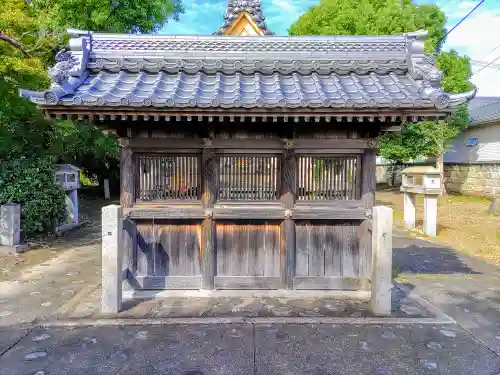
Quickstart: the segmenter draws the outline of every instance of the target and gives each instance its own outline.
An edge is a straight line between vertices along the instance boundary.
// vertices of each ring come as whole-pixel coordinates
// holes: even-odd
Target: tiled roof
[[[500,97],[479,97],[472,100],[469,104],[469,109],[470,125],[475,125],[480,124],[486,122],[500,120]]]
[[[252,19],[263,32],[267,35],[273,35],[273,32],[269,30],[265,21],[265,17],[263,14],[262,8],[259,0],[228,0],[228,4],[226,10],[224,18],[224,22],[221,26],[216,32],[216,34],[222,34],[231,26],[233,22],[242,12],[246,12],[250,15]]]
[[[250,75],[235,74],[231,75],[198,73],[194,75],[181,72],[176,74],[158,73],[133,73],[129,72],[111,73],[102,71],[96,74],[90,74],[74,93],[61,99],[60,104],[65,105],[103,106],[164,107],[266,107],[270,108],[281,107],[334,107],[338,108],[355,107],[433,107],[434,103],[430,100],[421,100],[419,89],[409,75],[378,75],[374,73],[362,76],[354,74],[346,75],[329,74],[321,75],[314,73],[306,75],[276,73],[269,75],[257,73]]]
[[[435,66],[433,59],[424,54],[425,31],[401,35],[381,36],[295,37],[175,36],[100,34],[70,29],[70,51],[59,53],[56,57],[57,64],[49,70],[52,80],[52,87],[44,92],[21,91],[21,95],[46,108],[56,105],[100,106],[109,105],[133,106],[250,107],[289,107],[426,108],[434,106],[438,111],[450,109],[471,99],[475,94],[475,90],[467,93],[451,95],[444,92],[439,85],[442,74]]]

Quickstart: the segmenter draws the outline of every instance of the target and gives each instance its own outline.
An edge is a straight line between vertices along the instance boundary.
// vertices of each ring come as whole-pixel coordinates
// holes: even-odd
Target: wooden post
[[[362,175],[361,198],[366,209],[371,209],[375,204],[376,178],[376,149],[369,149],[364,152],[362,159]]]
[[[120,204],[122,208],[131,208],[135,201],[135,183],[136,179],[133,154],[132,150],[129,146],[129,139],[125,138],[120,138],[121,153],[120,162]],[[122,233],[123,255],[123,261],[122,268],[124,276],[123,281],[123,289],[131,289],[131,285],[127,279],[129,275],[129,271],[133,262],[134,246],[137,246],[136,241],[135,221],[124,217],[125,222],[121,224],[127,229]]]
[[[415,228],[416,202],[416,198],[415,194],[404,192],[404,228],[407,229],[411,229]]]
[[[135,197],[134,180],[135,180],[133,162],[133,156],[132,149],[129,147],[125,146],[121,148],[120,169],[120,179],[121,183],[120,196],[120,203],[123,208],[129,208],[133,205]]]
[[[203,281],[202,288],[208,290],[214,289],[214,280],[216,273],[216,255],[215,257],[216,251],[215,245],[216,233],[215,234],[216,229],[215,222],[212,218],[208,217],[203,220],[202,227],[202,271]]]
[[[217,162],[214,150],[210,148],[211,144],[211,140],[206,140],[202,158],[203,189],[202,202],[204,208],[206,212],[206,216],[202,224],[202,263],[203,289],[210,290],[214,288],[214,278],[216,274],[216,224],[212,217],[211,213],[213,209],[216,197],[217,177]]]
[[[296,157],[295,153],[293,149],[286,149],[282,159],[281,189],[280,199],[284,206],[289,209],[293,208],[295,202],[296,190],[296,172],[297,166]]]
[[[295,223],[288,214],[287,217],[281,224],[280,229],[280,263],[281,283],[283,288],[288,289],[293,289],[293,279],[295,275],[296,253],[296,242]],[[292,140],[285,143],[286,148],[282,159],[281,190],[280,199],[284,207],[288,209],[293,208],[296,197],[296,185],[297,161],[294,149],[290,148],[293,144]]]
[[[295,275],[296,263],[296,233],[295,222],[289,218],[287,218],[281,223],[280,230],[280,261],[281,279],[282,287],[285,289],[293,289],[293,279]]]
[[[376,315],[387,316],[391,315],[391,300],[392,278],[392,235],[393,213],[391,208],[383,206],[373,207],[372,250],[371,305],[372,312]]]
[[[122,206],[111,205],[102,208],[102,281],[101,308],[103,313],[118,313],[122,305],[122,262],[123,246],[122,242],[123,218]]]
[[[367,149],[363,154],[361,158],[361,199],[368,214],[368,219],[370,216],[370,212],[375,204],[376,178],[376,150],[372,149]],[[371,221],[365,220],[360,223],[359,240],[359,264],[360,276],[363,277],[370,278],[371,277],[373,257],[372,254],[372,234],[369,227]],[[369,291],[369,285],[364,288]]]

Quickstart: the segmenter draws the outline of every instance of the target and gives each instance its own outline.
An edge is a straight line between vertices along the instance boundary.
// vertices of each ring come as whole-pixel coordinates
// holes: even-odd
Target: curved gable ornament
[[[223,23],[214,34],[221,35],[248,36],[252,36],[275,35],[267,26],[260,2],[260,0],[228,0]]]

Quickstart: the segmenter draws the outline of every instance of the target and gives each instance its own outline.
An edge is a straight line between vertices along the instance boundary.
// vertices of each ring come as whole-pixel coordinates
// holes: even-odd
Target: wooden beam
[[[364,208],[346,209],[334,209],[334,210],[314,208],[315,207],[309,208],[301,207],[292,211],[292,215],[293,219],[298,220],[362,220],[366,219],[366,211]]]
[[[200,289],[202,285],[202,276],[138,276],[133,275],[129,277],[129,281],[134,289],[143,290],[155,290],[178,289],[182,290],[187,289]]]
[[[214,280],[215,288],[218,289],[278,289],[281,287],[281,277],[257,276],[215,276]]]
[[[370,138],[344,139],[327,139],[305,138],[301,138],[297,139],[294,139],[294,149],[298,151],[302,149],[367,149],[373,148],[379,146]]]
[[[137,205],[124,211],[125,216],[131,219],[204,219],[206,215],[205,210],[201,207],[172,207],[168,206],[162,207],[142,207]]]
[[[281,280],[282,288],[287,289],[293,289],[293,277],[295,276],[296,252],[296,241],[295,222],[292,220],[287,218],[280,224],[280,262]]]
[[[135,175],[134,176],[135,169],[133,165],[133,153],[131,147],[121,147],[120,168],[120,179],[121,183],[120,194],[120,203],[123,208],[128,208],[132,207],[135,199],[135,191],[134,187]]]
[[[345,151],[343,153],[357,152],[364,149],[377,148],[379,143],[368,138],[346,139],[327,139],[301,138],[299,139],[294,139],[294,149],[298,152],[305,150],[337,150],[349,150],[349,152]],[[201,149],[203,146],[203,140],[194,138],[134,138],[129,140],[129,146],[135,149],[161,149],[166,150],[191,149]],[[285,150],[285,143],[278,139],[241,139],[237,138],[221,139],[215,139],[211,140],[211,149],[241,150],[244,149],[268,149],[277,152]]]
[[[366,210],[364,207],[363,201],[359,200],[331,200],[329,201],[326,200],[322,201],[297,201],[292,211],[292,218],[297,220],[298,219],[310,220],[319,219],[344,220],[362,220],[366,219]]]
[[[370,280],[358,277],[334,276],[295,276],[293,282],[294,289],[319,290],[359,290],[366,289],[366,285],[369,285],[369,281]]]
[[[274,209],[265,207],[256,207],[242,206],[240,207],[215,207],[213,213],[214,218],[219,219],[281,219],[285,218],[285,208]]]

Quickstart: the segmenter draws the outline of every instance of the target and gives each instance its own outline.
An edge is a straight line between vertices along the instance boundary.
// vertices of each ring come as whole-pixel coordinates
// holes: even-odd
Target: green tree
[[[178,20],[179,16],[184,10],[181,0],[53,0],[33,0],[28,4],[40,13],[43,27],[49,30],[62,31],[69,27],[80,29],[103,32],[138,33],[158,32],[170,19]]]
[[[301,16],[289,29],[289,35],[380,35],[397,34],[424,29],[429,30],[429,36],[426,45],[426,50],[431,54],[439,51],[446,32],[445,26],[446,18],[443,12],[435,5],[416,5],[410,0],[321,0],[320,4],[314,6]]]
[[[470,58],[459,55],[456,51],[442,52],[441,48],[446,32],[445,26],[446,20],[445,14],[435,5],[424,4],[418,5],[409,0],[360,0],[355,2],[348,0],[321,0],[320,4],[314,6],[299,18],[289,29],[290,35],[354,35],[399,34],[424,29],[428,30],[429,34],[425,44],[426,53],[437,55],[436,64],[444,73],[441,85],[448,93],[457,93],[472,89],[469,80],[471,76]],[[447,121],[429,121],[404,126],[400,133],[384,135],[381,140],[381,155],[385,158],[398,162],[404,162],[423,156],[435,156],[437,166],[443,172],[443,156],[448,142],[455,137],[468,125],[468,110],[464,105]]]
[[[118,147],[114,138],[103,134],[94,126],[77,122],[46,120],[36,106],[18,95],[19,89],[42,90],[50,85],[46,69],[53,64],[55,52],[65,46],[66,41],[65,30],[70,27],[105,32],[154,32],[171,19],[176,19],[183,10],[180,0],[123,0],[117,1],[83,0],[3,0],[0,15],[0,203],[13,202],[22,204],[22,233],[26,235],[49,230],[62,219],[64,204],[64,195],[55,182],[53,165],[57,162],[70,162],[79,166],[91,177],[101,179],[105,176],[118,178]]]

